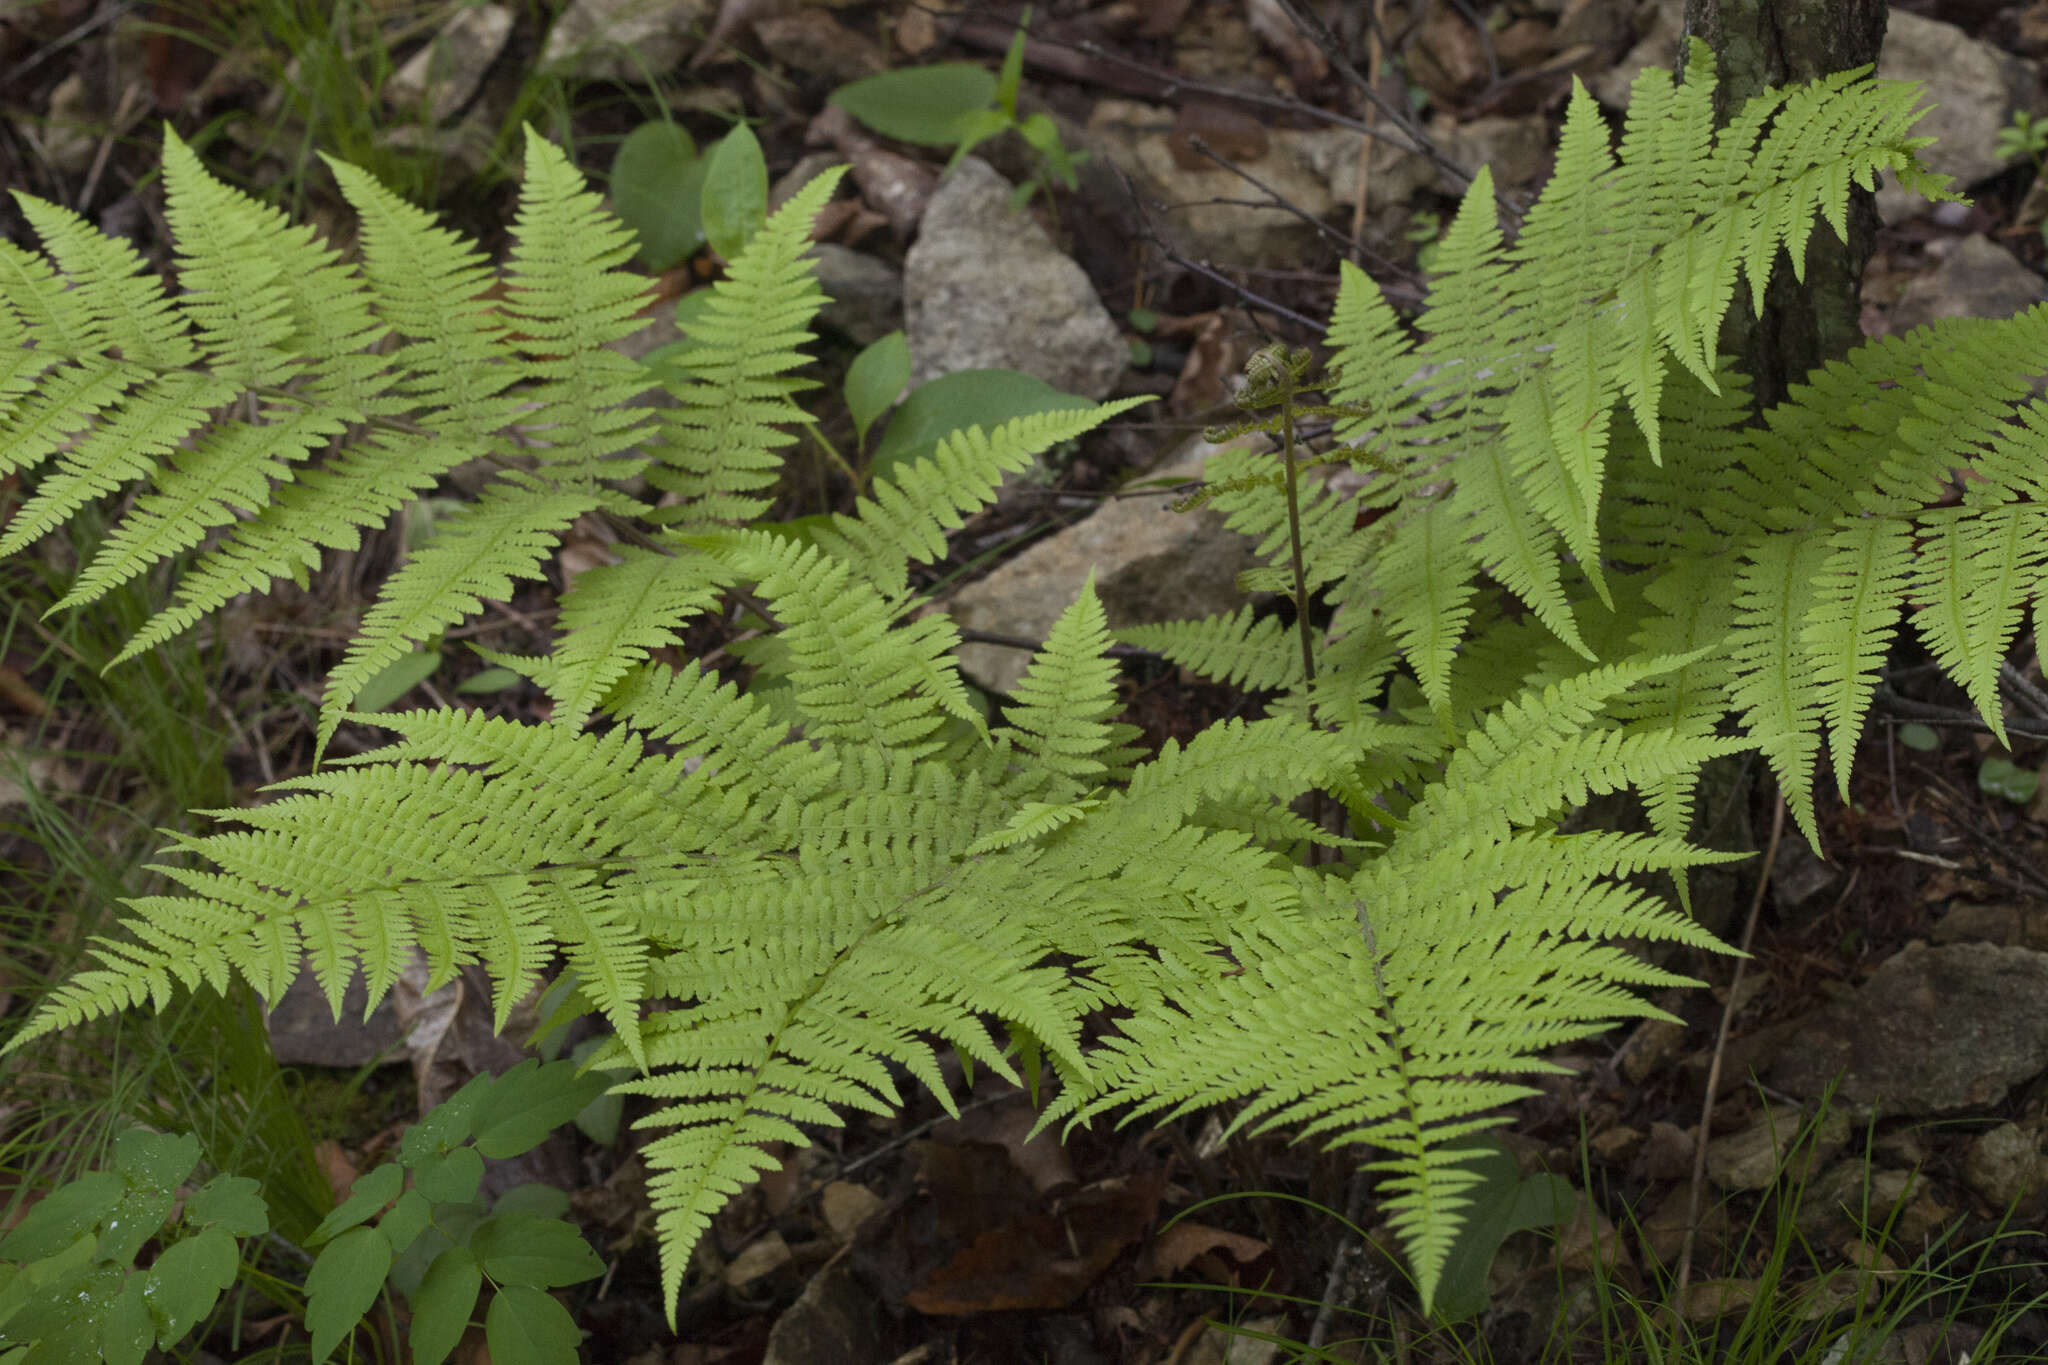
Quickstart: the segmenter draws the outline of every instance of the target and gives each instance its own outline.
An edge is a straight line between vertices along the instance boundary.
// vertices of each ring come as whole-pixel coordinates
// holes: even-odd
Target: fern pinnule
[[[64,290],[47,265],[10,244],[0,254],[1,267],[11,276],[8,292],[31,310],[36,331],[46,334],[56,355],[45,353],[45,360],[61,357],[75,360],[117,349],[126,362],[152,373],[190,366],[198,354],[181,315],[159,279],[146,273],[146,262],[127,240],[99,231],[77,214],[27,194],[16,194],[16,204],[71,287]],[[12,305],[4,310],[14,329],[21,328]]]
[[[1277,616],[1260,616],[1255,606],[1250,605],[1195,621],[1125,627],[1116,632],[1120,641],[1157,652],[1178,665],[1211,680],[1253,691],[1273,691],[1301,684],[1301,660],[1291,632]]]
[[[779,638],[794,657],[789,675],[814,734],[875,747],[930,752],[939,746],[934,736],[947,714],[978,728],[985,723],[969,701],[952,654],[959,634],[944,616],[929,616],[892,629],[890,604],[839,560],[764,532],[744,532],[698,543],[746,577],[759,579],[761,595],[772,602],[787,602],[788,620]]]
[[[535,381],[521,397],[535,408],[525,419],[540,439],[536,450],[544,466],[562,466],[586,478],[623,479],[644,469],[645,457],[617,460],[607,458],[634,445],[651,424],[649,410],[628,405],[647,387],[645,367],[611,346],[645,325],[638,313],[651,292],[646,279],[617,269],[635,254],[635,234],[607,212],[563,154],[528,127],[528,169],[521,196],[515,243],[507,269],[506,311],[522,340],[527,372]]]

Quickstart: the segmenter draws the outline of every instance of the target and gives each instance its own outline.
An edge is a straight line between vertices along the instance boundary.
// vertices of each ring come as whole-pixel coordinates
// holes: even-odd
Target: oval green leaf
[[[440,1365],[457,1345],[467,1327],[481,1287],[482,1273],[472,1253],[463,1247],[453,1245],[436,1256],[409,1301],[412,1311],[411,1343],[414,1365]]]
[[[428,1159],[414,1168],[415,1189],[428,1200],[438,1203],[466,1203],[476,1196],[483,1173],[482,1158],[474,1146],[460,1146]]]
[[[363,713],[383,711],[437,671],[442,661],[439,650],[414,650],[399,658],[365,682],[353,700],[353,708]]]
[[[712,248],[729,263],[737,258],[749,238],[766,220],[769,185],[765,161],[756,136],[748,126],[741,122],[709,153],[700,199],[703,231]]]
[[[831,95],[828,102],[841,108],[872,130],[886,137],[925,146],[951,147],[959,140],[958,124],[964,116],[993,105],[998,77],[984,68],[970,63],[948,63],[879,73],[845,85]]]
[[[565,1308],[543,1290],[521,1285],[503,1287],[494,1297],[486,1317],[487,1343],[494,1365],[575,1365],[582,1334]]]
[[[358,1227],[346,1232],[325,1247],[307,1275],[305,1324],[312,1338],[312,1358],[324,1361],[374,1303],[394,1258],[391,1244],[381,1229]]]
[[[1088,400],[1058,390],[1033,376],[1008,369],[959,370],[919,386],[897,409],[871,460],[871,477],[884,477],[898,464],[930,457],[943,437],[973,425],[989,431],[1012,418],[1068,408],[1092,407]]]
[[[474,1233],[468,1243],[487,1274],[501,1284],[550,1288],[594,1278],[604,1273],[604,1265],[573,1225],[520,1213],[494,1213]]]
[[[1900,742],[1909,748],[1923,752],[1932,752],[1940,747],[1939,735],[1932,727],[1918,722],[1913,722],[1898,727],[1897,734]]]
[[[1978,782],[1980,789],[2018,804],[2025,804],[2033,798],[2038,786],[2039,778],[2036,772],[2018,767],[2007,758],[1999,757],[1986,760],[1979,769]]]
[[[865,445],[868,430],[872,423],[895,402],[910,374],[911,358],[904,332],[898,328],[862,349],[850,366],[844,384],[845,397],[856,426],[856,445]]]
[[[640,260],[653,270],[664,270],[691,255],[705,240],[699,213],[699,195],[704,171],[693,140],[685,129],[665,120],[654,120],[637,127],[620,145],[611,166],[610,193],[614,213],[638,235]]]
[[[181,1339],[233,1283],[240,1258],[234,1238],[221,1228],[212,1228],[168,1246],[145,1274],[141,1294],[159,1329],[159,1340],[172,1344]]]

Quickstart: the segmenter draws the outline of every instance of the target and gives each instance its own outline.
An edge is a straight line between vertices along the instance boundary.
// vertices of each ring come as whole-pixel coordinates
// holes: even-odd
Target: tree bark
[[[1754,382],[1753,395],[1759,412],[1783,400],[1789,387],[1825,361],[1839,358],[1860,341],[1860,279],[1874,246],[1878,222],[1873,194],[1856,187],[1850,194],[1846,245],[1824,224],[1816,226],[1807,244],[1804,286],[1795,280],[1782,257],[1775,263],[1761,318],[1752,313],[1747,289],[1741,285],[1720,337],[1723,350],[1738,356]],[[1885,31],[1887,6],[1880,0],[1686,0],[1685,33],[1703,40],[1715,55],[1719,78],[1714,114],[1719,127],[1747,100],[1767,88],[1806,82],[1877,61]]]

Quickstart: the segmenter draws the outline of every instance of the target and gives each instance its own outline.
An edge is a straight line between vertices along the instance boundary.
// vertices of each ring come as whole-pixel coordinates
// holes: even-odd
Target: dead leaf
[[[1061,1201],[1052,1213],[1019,1217],[985,1230],[948,1263],[928,1275],[905,1297],[907,1305],[929,1315],[960,1315],[1005,1309],[1058,1309],[1070,1306],[1122,1251],[1140,1237],[1153,1216],[1164,1182],[1161,1173],[1103,1181]]]
[[[1007,1101],[971,1112],[959,1120],[948,1120],[934,1129],[934,1136],[945,1142],[986,1142],[1004,1149],[1013,1165],[1029,1179],[1034,1190],[1041,1195],[1059,1187],[1076,1183],[1077,1178],[1066,1151],[1054,1133],[1047,1131],[1030,1136],[1038,1114],[1021,1091]]]
[[[1262,1240],[1185,1219],[1160,1234],[1150,1245],[1140,1275],[1148,1279],[1171,1277],[1188,1268],[1212,1283],[1236,1286],[1261,1283],[1273,1269],[1271,1246]]]
[[[937,172],[928,165],[891,151],[863,133],[846,110],[828,105],[810,124],[806,138],[807,144],[830,143],[850,163],[854,180],[867,202],[886,216],[898,235],[906,238],[913,233],[937,185]]]
[[[884,1200],[864,1186],[846,1181],[833,1181],[825,1186],[820,1199],[821,1213],[828,1228],[836,1240],[843,1242],[851,1240],[858,1227],[883,1206]]]

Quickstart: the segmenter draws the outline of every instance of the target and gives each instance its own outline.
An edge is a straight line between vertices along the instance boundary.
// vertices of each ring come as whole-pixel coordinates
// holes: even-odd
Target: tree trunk
[[[1878,223],[1873,195],[1859,188],[1850,192],[1847,248],[1825,224],[1816,227],[1807,243],[1804,286],[1794,279],[1782,257],[1776,264],[1760,319],[1751,313],[1748,290],[1740,286],[1722,333],[1721,348],[1739,357],[1754,382],[1753,393],[1759,412],[1783,400],[1788,387],[1827,360],[1840,358],[1861,341],[1859,279],[1872,252]],[[1880,0],[1686,0],[1685,32],[1702,39],[1714,53],[1720,77],[1714,111],[1718,127],[1747,99],[1767,88],[1806,82],[1877,61],[1886,28],[1886,5]]]

